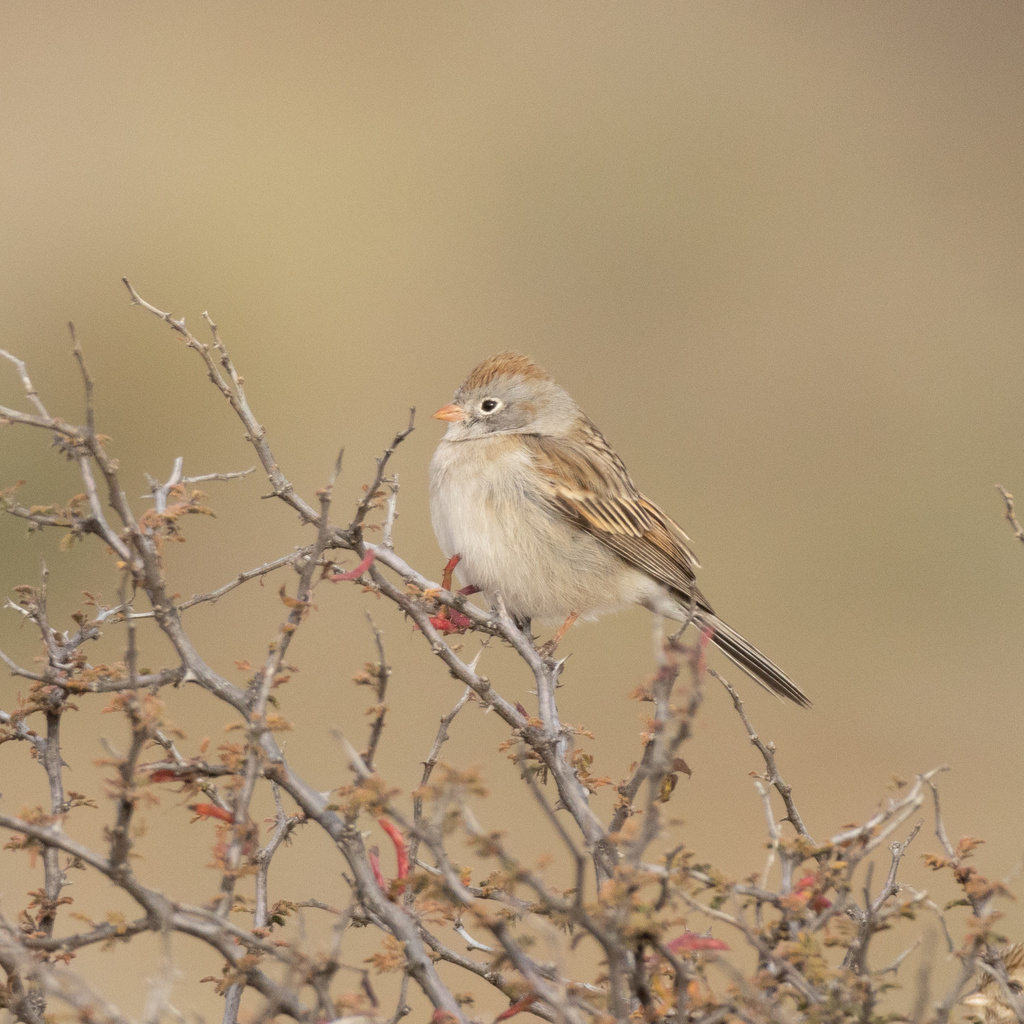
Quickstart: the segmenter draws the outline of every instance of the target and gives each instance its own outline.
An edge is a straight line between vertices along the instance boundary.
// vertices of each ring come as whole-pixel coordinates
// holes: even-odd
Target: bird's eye
[[[500,404],[498,400],[491,398],[486,398],[481,401],[479,408],[481,412],[485,414],[489,414],[495,411],[499,408]]]

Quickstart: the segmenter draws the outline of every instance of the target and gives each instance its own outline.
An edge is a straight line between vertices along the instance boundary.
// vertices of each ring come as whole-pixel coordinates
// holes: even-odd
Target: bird
[[[685,625],[692,621],[738,666],[764,688],[805,708],[812,702],[778,666],[716,614],[695,582],[699,564],[686,533],[668,514],[638,490],[620,457],[569,394],[528,356],[504,351],[484,360],[471,371],[450,402],[432,415],[448,424],[430,463],[430,506],[432,526],[445,556],[457,564],[460,579],[497,605],[498,598],[527,634],[534,619],[563,622],[545,651],[549,653],[579,616],[588,619],[635,604]]]

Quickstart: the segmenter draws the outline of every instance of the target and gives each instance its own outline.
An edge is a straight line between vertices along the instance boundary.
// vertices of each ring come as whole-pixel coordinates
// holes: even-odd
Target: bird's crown
[[[462,386],[467,390],[473,390],[487,385],[500,378],[518,377],[526,380],[549,381],[551,377],[527,356],[512,352],[502,352],[488,358],[473,369]]]

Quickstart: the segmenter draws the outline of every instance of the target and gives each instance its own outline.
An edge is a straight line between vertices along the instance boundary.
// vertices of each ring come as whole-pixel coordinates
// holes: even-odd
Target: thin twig
[[[25,362],[19,359],[5,349],[0,349],[0,357],[5,358],[15,365],[24,390],[30,402],[36,409],[39,415],[46,419],[51,419],[28,375]]]
[[[392,669],[387,663],[383,640],[383,633],[366,611],[366,618],[373,634],[379,658],[374,675],[376,712],[372,724],[364,758],[367,764],[372,768],[382,733],[387,710],[384,701]]]
[[[807,830],[792,797],[792,789],[784,780],[779,772],[775,758],[775,748],[773,743],[766,744],[760,739],[747,714],[743,702],[732,685],[714,669],[709,668],[708,672],[722,684],[729,694],[751,741],[761,754],[765,762],[767,773],[766,782],[778,792],[783,801],[786,811],[786,817],[782,820],[788,820],[799,834],[814,845],[814,841]]]
[[[377,467],[375,475],[372,481],[366,488],[364,496],[358,504],[354,518],[349,525],[348,532],[358,541],[361,537],[362,525],[369,511],[374,507],[380,487],[385,480],[385,474],[388,463],[397,448],[414,430],[415,408],[411,408],[408,424],[405,428],[397,432],[389,445],[377,461]]]
[[[1006,488],[1001,485],[996,485],[996,489],[999,491],[1003,498],[1006,508],[1004,516],[1010,524],[1014,534],[1023,544],[1024,542],[1024,528],[1022,528],[1016,517],[1013,496]]]

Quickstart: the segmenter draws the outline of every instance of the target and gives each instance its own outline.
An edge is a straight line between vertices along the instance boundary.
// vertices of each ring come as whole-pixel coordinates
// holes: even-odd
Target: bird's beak
[[[453,403],[445,406],[434,413],[432,417],[439,420],[451,422],[461,421],[466,419],[466,413],[457,405]]]

